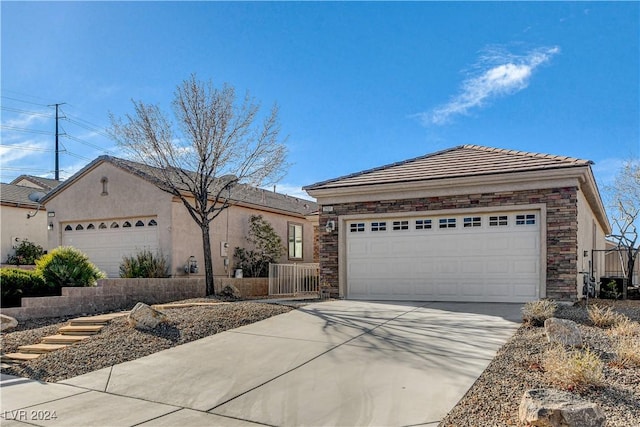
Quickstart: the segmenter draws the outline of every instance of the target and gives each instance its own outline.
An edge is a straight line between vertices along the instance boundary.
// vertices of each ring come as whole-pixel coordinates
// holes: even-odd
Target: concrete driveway
[[[314,304],[250,325],[166,350],[149,356],[53,384],[2,376],[2,426],[23,426],[22,421],[43,426],[234,426],[259,424],[278,426],[397,426],[436,425],[455,405],[486,367],[497,351],[514,333],[520,322],[520,304],[442,303],[384,303],[349,301],[334,301]],[[55,411],[56,419],[39,419]]]

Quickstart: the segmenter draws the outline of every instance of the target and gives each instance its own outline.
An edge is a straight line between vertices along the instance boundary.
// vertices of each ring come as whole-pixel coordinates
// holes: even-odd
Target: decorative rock
[[[0,331],[4,331],[7,330],[12,329],[18,326],[18,322],[15,318],[2,314],[0,314]]]
[[[235,298],[237,299],[241,298],[241,293],[238,288],[231,284],[228,284],[222,289],[221,294],[222,296]]]
[[[128,322],[130,326],[140,330],[154,330],[159,324],[167,321],[167,317],[161,312],[152,308],[145,303],[139,302],[131,311],[128,316]]]
[[[549,389],[534,389],[525,391],[519,409],[519,419],[525,425],[536,427],[601,427],[606,425],[606,418],[603,412],[597,404],[585,400],[571,393]]]
[[[553,343],[559,343],[566,346],[581,347],[583,345],[581,333],[576,323],[570,320],[554,318],[550,318],[544,321],[545,334],[546,333],[548,342]]]

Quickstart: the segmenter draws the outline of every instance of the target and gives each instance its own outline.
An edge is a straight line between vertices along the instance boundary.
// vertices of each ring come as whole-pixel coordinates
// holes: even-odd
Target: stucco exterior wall
[[[158,230],[158,242],[165,255],[171,258],[171,222],[172,218],[171,203],[172,196],[146,181],[109,163],[101,163],[95,168],[89,171],[46,203],[46,212],[55,212],[55,217],[48,218],[53,221],[54,227],[48,233],[48,248],[52,249],[62,244],[62,232],[66,223],[70,223],[89,220],[116,220],[144,216],[157,216]],[[103,178],[107,178],[106,189],[106,194],[104,194]]]
[[[573,186],[557,188],[494,192],[464,195],[409,198],[405,199],[331,204],[333,212],[324,212],[320,207],[320,254],[321,282],[331,285],[333,294],[343,296],[344,289],[340,286],[339,255],[339,229],[329,233],[321,227],[330,220],[340,223],[339,218],[345,215],[376,213],[402,213],[432,211],[441,211],[470,208],[486,208],[545,204],[546,208],[546,236],[542,241],[546,241],[546,259],[541,260],[546,270],[546,297],[558,300],[574,300],[577,296],[577,284],[578,266],[577,262],[578,240],[578,186]]]
[[[596,271],[603,271],[604,267],[604,257],[599,257],[593,258],[592,250],[600,250],[605,249],[605,232],[597,220],[583,192],[579,191],[577,200],[578,204],[578,273],[577,281],[578,283],[578,295],[583,297],[582,292],[583,274],[580,272],[590,272],[591,263],[595,262],[594,267]]]
[[[288,228],[289,223],[303,224],[303,248],[304,258],[293,261],[289,259],[286,251],[280,262],[313,262],[313,224],[302,216],[287,215],[244,206],[232,205],[212,221],[210,233],[213,263],[214,275],[220,277],[233,276],[235,265],[233,254],[236,247],[249,247],[246,238],[249,228],[249,216],[257,214],[262,215],[264,219],[270,223],[282,240],[283,245],[287,248]],[[173,208],[174,227],[172,232],[174,245],[173,274],[178,275],[184,275],[184,265],[192,255],[196,258],[200,271],[194,276],[204,276],[203,250],[201,232],[199,227],[186,211],[182,203],[175,202]],[[228,242],[227,252],[228,266],[224,263],[225,257],[221,249],[221,242]]]
[[[39,211],[35,217],[27,218],[28,213],[33,214],[36,210],[32,208],[17,207],[3,204],[0,208],[0,261],[4,263],[9,255],[13,255],[15,251],[13,248],[14,239],[27,240],[41,246],[46,250],[48,246],[47,229],[47,216],[44,210]]]

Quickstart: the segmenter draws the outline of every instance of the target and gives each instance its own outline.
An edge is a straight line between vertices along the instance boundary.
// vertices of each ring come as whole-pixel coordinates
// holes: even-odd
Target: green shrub
[[[88,258],[85,254],[75,248],[70,247],[58,247],[36,261],[36,271],[41,274],[45,281],[59,291],[60,287],[76,287],[95,286],[97,279],[106,277],[105,273],[99,270]]]
[[[43,296],[56,294],[54,288],[47,285],[41,275],[36,272],[14,268],[2,268],[0,271],[1,307],[12,307],[21,306],[21,297],[32,296]]]
[[[251,249],[236,247],[233,255],[236,262],[236,268],[242,269],[244,277],[268,277],[269,269],[269,263],[275,263],[284,255],[285,249],[279,236],[273,228],[271,224],[260,215],[251,215],[249,219],[249,231],[246,240],[253,248]]]
[[[618,292],[618,286],[616,280],[611,280],[611,281],[601,286],[600,295],[601,299],[612,299],[616,300],[622,298],[622,293]]]
[[[144,250],[134,255],[127,257],[123,257],[123,262],[119,265],[120,277],[125,278],[161,278],[169,276],[169,267],[166,259],[161,253],[154,255],[150,250]]]
[[[7,259],[7,264],[20,265],[33,265],[37,259],[44,255],[44,250],[41,246],[23,239],[15,250],[15,255],[9,255]]]

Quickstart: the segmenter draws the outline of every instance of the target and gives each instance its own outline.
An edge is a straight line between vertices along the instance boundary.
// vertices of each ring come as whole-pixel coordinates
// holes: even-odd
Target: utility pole
[[[59,180],[59,106],[66,103],[57,103],[49,106],[55,106],[56,113],[55,120],[55,180]]]

